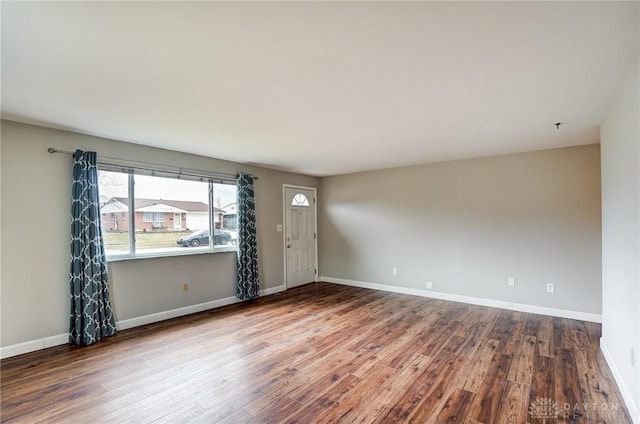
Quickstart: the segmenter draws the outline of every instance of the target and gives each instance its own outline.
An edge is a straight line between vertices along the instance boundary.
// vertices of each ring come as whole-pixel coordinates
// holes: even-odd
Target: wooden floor
[[[599,347],[600,325],[578,321],[321,283],[315,283],[255,301],[125,331],[86,349],[61,346],[1,361],[1,422],[149,423],[286,423],[375,422],[458,423],[631,423]],[[528,414],[533,402],[537,417]]]

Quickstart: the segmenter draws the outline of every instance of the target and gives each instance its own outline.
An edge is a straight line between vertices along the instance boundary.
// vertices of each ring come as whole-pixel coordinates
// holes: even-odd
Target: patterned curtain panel
[[[247,300],[259,297],[259,278],[256,233],[256,222],[253,177],[249,174],[241,173],[237,175],[237,212],[238,216],[237,271],[237,297],[242,300]]]
[[[71,251],[70,276],[70,293],[71,297],[70,320],[70,343],[78,345],[89,345],[116,332],[115,320],[111,310],[106,262],[100,219],[97,166],[96,153],[77,150],[74,155],[72,193]]]

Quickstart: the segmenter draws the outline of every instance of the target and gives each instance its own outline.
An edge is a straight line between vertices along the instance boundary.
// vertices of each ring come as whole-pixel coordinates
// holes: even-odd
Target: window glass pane
[[[209,183],[150,176],[135,175],[135,193],[136,253],[154,253],[173,252],[187,248],[208,250],[209,241]]]
[[[298,193],[293,197],[292,202],[292,206],[309,206],[309,202],[307,197],[302,193]]]
[[[236,195],[237,189],[235,185],[221,184],[213,184],[214,204],[214,226],[215,230],[214,241],[214,247],[228,247],[236,244],[237,240],[237,224]]]
[[[98,177],[100,201],[101,205],[101,221],[103,232],[105,247],[106,254],[125,254],[130,252],[129,243],[128,197],[128,174],[104,171],[98,171]]]
[[[169,256],[190,251],[209,251],[219,248],[229,248],[236,244],[237,234],[236,186],[153,176],[136,175],[107,171],[99,171],[99,181],[101,201],[101,216],[107,256],[129,255],[134,253],[130,248],[131,232],[135,231],[135,255]],[[135,200],[129,190],[129,177],[134,181]],[[210,227],[215,232],[210,237]]]

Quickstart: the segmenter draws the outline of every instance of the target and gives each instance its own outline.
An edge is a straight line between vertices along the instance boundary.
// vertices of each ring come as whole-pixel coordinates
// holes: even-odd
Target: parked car
[[[189,235],[183,236],[178,239],[176,243],[181,246],[188,247],[196,247],[209,244],[209,229],[197,231]],[[214,245],[223,245],[228,244],[232,242],[232,236],[228,233],[222,230],[214,229]]]

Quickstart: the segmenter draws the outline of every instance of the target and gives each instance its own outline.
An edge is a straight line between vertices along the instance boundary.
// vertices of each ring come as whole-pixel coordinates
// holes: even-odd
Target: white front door
[[[173,218],[174,229],[181,229],[182,227],[182,214],[180,213],[174,213],[174,220]]]
[[[285,216],[285,239],[286,261],[286,286],[289,288],[316,281],[316,223],[315,190],[284,186]]]

